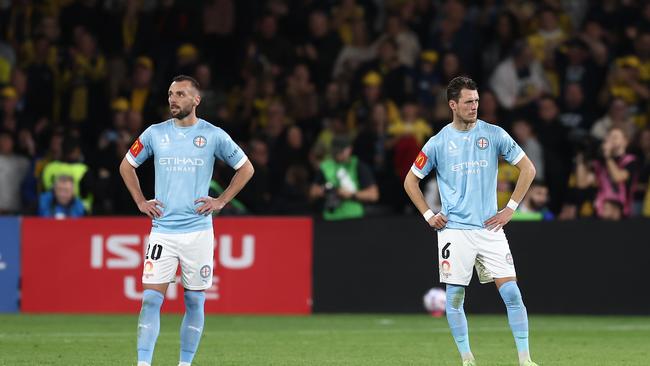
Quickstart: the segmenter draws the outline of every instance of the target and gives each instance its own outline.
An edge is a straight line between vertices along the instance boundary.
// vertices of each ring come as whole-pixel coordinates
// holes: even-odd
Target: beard
[[[191,108],[187,108],[185,109],[181,107],[179,107],[179,108],[175,113],[172,109],[171,111],[170,109],[172,117],[177,119],[181,120],[188,116],[191,112]]]
[[[529,202],[529,207],[534,211],[540,211],[545,208],[546,204],[546,202],[544,201],[537,201],[533,199],[532,198]]]
[[[477,116],[465,118],[459,116],[460,121],[466,124],[471,124],[477,122]]]

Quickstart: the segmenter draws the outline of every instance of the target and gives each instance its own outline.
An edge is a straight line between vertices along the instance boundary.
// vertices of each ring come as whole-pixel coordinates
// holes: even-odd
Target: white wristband
[[[506,207],[510,208],[514,211],[516,211],[517,207],[518,207],[518,203],[515,201],[511,199],[510,199],[506,206]]]
[[[428,222],[429,219],[434,216],[434,214],[431,209],[429,209],[423,213],[424,220]]]

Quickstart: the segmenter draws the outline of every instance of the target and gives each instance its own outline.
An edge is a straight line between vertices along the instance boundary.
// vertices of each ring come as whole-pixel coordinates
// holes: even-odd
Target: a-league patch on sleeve
[[[143,150],[143,145],[141,142],[139,137],[138,139],[136,139],[129,150],[132,156],[137,157],[139,153]]]
[[[414,164],[418,169],[424,169],[422,168],[426,165],[428,158],[426,154],[423,153],[425,152],[420,151],[420,152],[416,158]]]

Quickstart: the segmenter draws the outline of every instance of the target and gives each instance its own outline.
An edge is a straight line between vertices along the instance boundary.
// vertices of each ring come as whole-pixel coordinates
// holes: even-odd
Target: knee
[[[157,291],[148,289],[143,292],[143,296],[142,303],[143,308],[160,308],[163,302],[164,298],[163,294]]]
[[[505,282],[499,289],[499,292],[506,306],[517,305],[523,304],[521,293],[515,281]]]
[[[186,290],[184,294],[185,305],[187,310],[193,311],[202,310],[204,305],[205,299],[205,295],[204,291],[188,291]]]
[[[446,300],[446,308],[447,312],[454,312],[461,311],[463,307],[465,294],[465,287],[463,286],[451,285],[447,285],[446,292],[447,299]]]

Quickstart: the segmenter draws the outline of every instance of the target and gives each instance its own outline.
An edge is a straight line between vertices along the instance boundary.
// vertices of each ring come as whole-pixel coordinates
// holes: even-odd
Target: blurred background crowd
[[[224,212],[228,214],[323,214],[330,219],[413,212],[401,184],[422,144],[451,120],[444,88],[454,76],[467,75],[478,81],[480,96],[479,118],[506,128],[537,166],[537,178],[515,218],[541,220],[595,217],[614,220],[650,215],[650,2],[629,0],[464,1],[456,0],[102,0],[0,0],[0,213],[64,217],[86,215],[125,215],[138,213],[118,174],[118,166],[131,143],[148,125],[168,119],[167,90],[172,77],[182,73],[197,78],[203,90],[198,116],[224,129],[243,147],[256,169],[255,177]],[[517,180],[517,169],[502,163],[498,179],[499,205],[504,207]],[[218,195],[233,174],[229,167],[217,164],[210,192]],[[146,197],[153,198],[153,165],[150,161],[138,170]],[[422,182],[426,197],[433,209],[439,206],[435,176]]]

